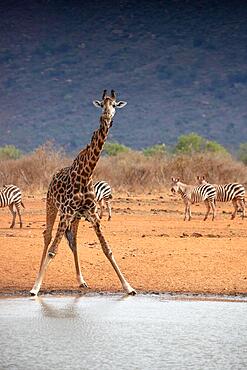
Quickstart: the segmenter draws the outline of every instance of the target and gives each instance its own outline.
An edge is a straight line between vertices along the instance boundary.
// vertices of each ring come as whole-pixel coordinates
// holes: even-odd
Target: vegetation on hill
[[[135,0],[124,0],[119,2],[90,0],[85,7],[81,1],[24,1],[19,2],[3,1],[1,6],[0,81],[1,90],[0,99],[0,146],[14,145],[25,153],[36,148],[51,138],[68,152],[75,151],[89,142],[92,132],[98,125],[98,113],[91,104],[92,100],[99,99],[104,88],[114,88],[122,99],[129,102],[124,111],[119,112],[113,124],[109,138],[135,150],[163,143],[167,146],[174,145],[178,136],[194,132],[212,141],[216,141],[229,150],[236,150],[240,143],[247,140],[246,109],[247,85],[246,50],[247,30],[246,24],[247,8],[244,1],[182,1],[143,0],[138,6]]]

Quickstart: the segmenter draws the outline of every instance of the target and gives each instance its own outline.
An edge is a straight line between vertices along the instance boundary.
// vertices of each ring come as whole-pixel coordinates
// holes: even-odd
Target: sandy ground
[[[103,231],[111,247],[117,262],[128,281],[138,292],[184,292],[218,294],[247,294],[247,219],[242,220],[239,214],[235,220],[230,221],[231,204],[219,204],[217,220],[212,223],[211,218],[204,223],[203,218],[205,208],[203,204],[192,206],[192,221],[183,221],[184,206],[180,198],[167,194],[134,196],[115,195],[112,202],[113,214],[112,221],[108,222],[106,216],[102,221]],[[0,294],[28,294],[34,283],[38,270],[43,247],[42,231],[45,225],[45,195],[36,196],[26,195],[24,201],[26,207],[23,211],[23,229],[17,224],[14,229],[9,229],[11,218],[8,208],[0,209]],[[86,292],[115,292],[122,291],[121,285],[113,269],[101,250],[99,243],[89,223],[82,220],[78,232],[78,245],[83,276],[89,286]],[[64,238],[59,247],[58,254],[49,266],[42,285],[41,292],[78,290],[72,254]]]

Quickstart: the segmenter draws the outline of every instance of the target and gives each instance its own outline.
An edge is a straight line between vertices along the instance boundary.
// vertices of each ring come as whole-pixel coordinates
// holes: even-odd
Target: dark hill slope
[[[25,151],[31,150],[49,139],[53,139],[59,145],[63,145],[68,151],[77,150],[89,141],[93,130],[97,127],[99,114],[92,104],[92,100],[100,98],[101,90],[114,88],[119,94],[119,98],[128,101],[128,105],[117,116],[109,137],[136,149],[162,142],[172,146],[179,135],[194,131],[231,149],[238,147],[239,143],[247,140],[247,2],[203,1],[100,1],[52,1],[11,1],[1,2],[0,47],[0,87],[0,145],[13,144]]]

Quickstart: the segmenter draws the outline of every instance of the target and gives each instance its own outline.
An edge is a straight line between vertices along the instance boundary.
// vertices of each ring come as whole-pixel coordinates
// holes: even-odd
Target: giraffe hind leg
[[[79,223],[79,219],[77,219],[72,222],[71,227],[71,229],[67,228],[65,232],[65,236],[68,242],[68,244],[74,256],[74,260],[76,272],[77,281],[78,281],[80,287],[87,288],[88,286],[83,277],[81,273],[81,271],[79,261],[77,246],[77,232]]]

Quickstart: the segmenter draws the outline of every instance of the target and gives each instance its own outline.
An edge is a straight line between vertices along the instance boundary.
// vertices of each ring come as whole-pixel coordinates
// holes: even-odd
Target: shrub
[[[191,133],[187,135],[181,135],[178,139],[178,141],[174,149],[174,152],[178,154],[180,153],[183,154],[189,154],[207,152],[219,153],[226,154],[228,153],[226,149],[215,141],[210,141],[206,139],[195,133]]]
[[[103,152],[104,153],[109,156],[115,156],[121,153],[125,153],[131,150],[127,147],[125,145],[114,142],[107,142],[109,143],[105,143],[104,147]]]
[[[244,163],[246,166],[247,164],[247,142],[245,143],[241,143],[239,147],[239,149],[237,155],[238,159]]]
[[[142,151],[145,156],[147,156],[162,155],[166,153],[166,149],[165,144],[156,144],[156,145],[145,148]]]
[[[20,150],[13,145],[5,145],[4,147],[0,147],[0,160],[17,159],[21,157],[22,153]]]

